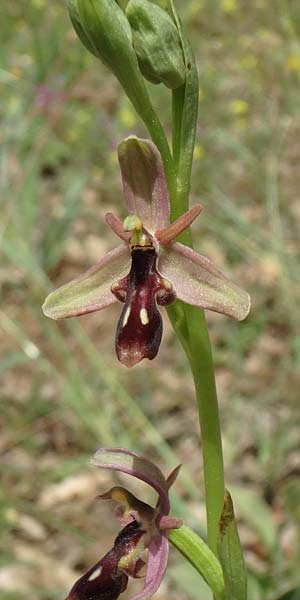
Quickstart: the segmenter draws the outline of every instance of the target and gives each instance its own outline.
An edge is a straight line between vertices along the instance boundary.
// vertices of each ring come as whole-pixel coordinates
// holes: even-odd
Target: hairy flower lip
[[[122,592],[126,589],[129,575],[139,578],[141,566],[145,563],[137,556],[139,552],[138,548],[143,538],[144,532],[136,522],[132,521],[125,526],[116,537],[113,548],[106,553],[102,558],[81,577],[74,584],[66,600],[99,600],[99,598],[105,598],[105,600],[117,600]],[[134,564],[130,564],[130,558],[135,554],[136,559]]]
[[[194,250],[176,241],[176,237],[186,229],[201,212],[202,206],[197,203],[170,225],[170,211],[168,191],[160,154],[152,142],[131,136],[121,142],[118,148],[118,154],[122,177],[124,195],[127,205],[129,217],[124,225],[116,215],[107,212],[106,222],[121,240],[122,244],[107,254],[84,274],[53,292],[47,297],[43,306],[44,313],[51,318],[57,319],[83,315],[104,308],[120,299],[127,304],[119,319],[116,340],[116,349],[119,360],[129,368],[145,358],[153,359],[158,351],[162,334],[162,322],[156,304],[166,305],[177,298],[189,304],[224,314],[238,320],[244,320],[250,309],[250,297],[217,269],[211,261]],[[138,274],[147,264],[147,251],[153,249],[156,254],[155,270],[162,287],[156,290],[152,266],[142,281]],[[144,250],[144,266],[134,267],[134,257],[137,250]],[[130,316],[130,327],[125,328]]]
[[[127,277],[119,281],[117,285],[112,288],[113,293],[116,293],[118,299],[125,298],[125,303],[118,323],[116,335],[116,348],[118,359],[129,368],[144,358],[152,360],[158,352],[163,330],[162,319],[156,304],[167,305],[174,301],[176,297],[170,282],[161,276],[157,269],[157,253],[151,245],[140,246],[134,246],[131,251],[132,262],[130,271]],[[138,234],[144,237],[144,233]]]

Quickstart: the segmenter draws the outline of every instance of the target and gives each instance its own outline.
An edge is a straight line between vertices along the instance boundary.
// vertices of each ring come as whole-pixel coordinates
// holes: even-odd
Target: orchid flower
[[[166,480],[157,466],[141,455],[126,449],[110,449],[100,448],[92,459],[92,464],[98,467],[117,471],[131,475],[149,484],[159,494],[155,509],[138,499],[123,487],[114,487],[106,493],[97,497],[106,500],[112,500],[117,503],[116,514],[123,527],[116,539],[113,548],[83,576],[74,585],[67,600],[116,600],[122,592],[127,588],[128,576],[136,578],[145,577],[143,590],[133,595],[130,600],[148,600],[158,589],[166,569],[169,549],[167,535],[167,530],[177,528],[182,525],[182,520],[169,516],[170,506],[168,491],[178,475],[180,466],[174,470]],[[142,559],[147,551],[146,563]]]
[[[250,297],[220,272],[208,258],[174,240],[181,233],[188,228],[203,208],[198,203],[170,225],[169,196],[161,156],[153,142],[132,136],[120,142],[118,154],[122,175],[124,195],[129,215],[124,222],[110,212],[106,216],[106,221],[123,243],[106,254],[102,259],[80,276],[49,294],[43,306],[44,313],[54,319],[58,319],[79,316],[102,309],[118,300],[124,303],[117,327],[116,340],[116,350],[119,360],[129,368],[145,358],[153,359],[158,351],[162,335],[162,319],[156,305],[168,305],[177,298],[189,304],[225,314],[238,320],[245,319],[250,309]]]

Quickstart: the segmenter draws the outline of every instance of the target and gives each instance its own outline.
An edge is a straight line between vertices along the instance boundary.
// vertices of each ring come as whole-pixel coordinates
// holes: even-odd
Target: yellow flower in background
[[[294,51],[290,53],[287,58],[287,67],[290,72],[299,72],[300,70],[300,54],[297,52]]]
[[[235,12],[238,8],[238,0],[221,0],[221,6],[224,12],[228,13],[229,14]]]
[[[229,104],[229,109],[231,113],[238,116],[246,114],[248,111],[248,103],[245,101],[241,99],[235,99]]]

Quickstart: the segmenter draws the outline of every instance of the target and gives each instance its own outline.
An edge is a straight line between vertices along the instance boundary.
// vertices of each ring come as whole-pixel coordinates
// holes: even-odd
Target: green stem
[[[204,312],[195,307],[183,304],[178,301],[167,310],[173,326],[183,346],[190,364],[194,379],[201,432],[207,517],[208,542],[212,551],[217,555],[217,540],[218,524],[223,507],[225,490],[222,445],[213,361],[211,347]],[[186,81],[184,86],[172,92],[172,135],[175,179],[174,184],[170,190],[171,204],[171,219],[174,220],[188,209],[191,173],[197,120],[198,98],[198,80],[196,67],[192,50],[189,41],[186,37],[176,13],[173,1],[171,0],[173,15],[181,37],[181,41],[186,67]],[[179,240],[192,248],[192,238],[190,230],[181,235]]]
[[[194,149],[198,111],[198,98],[199,90],[197,69],[193,52],[189,41],[185,34],[180,21],[176,12],[173,0],[170,0],[173,15],[180,37],[186,70],[186,76],[185,85],[172,91],[172,135],[173,153],[176,182],[176,188],[175,193],[171,199],[171,219],[174,220],[188,209],[188,205],[190,188],[190,183]]]
[[[204,312],[196,307],[189,306],[178,301],[168,308],[168,314],[174,329],[186,353],[194,379],[201,432],[201,440],[203,460],[207,518],[208,544],[212,551],[217,555],[217,544],[218,524],[223,508],[225,487],[221,433],[212,353]]]
[[[202,439],[202,446],[207,515],[208,543],[212,552],[217,556],[217,529],[224,502],[224,473],[221,437],[213,360],[204,312],[196,308],[177,301],[168,308],[168,313],[175,331],[187,355],[194,378]],[[183,31],[172,0],[170,0],[173,16],[180,35],[186,70],[186,80],[184,86],[172,92],[172,136],[173,154],[172,158],[166,137],[160,122],[154,111],[140,113],[154,142],[160,151],[163,161],[170,194],[171,221],[188,210],[190,183],[195,138],[198,104],[198,78],[193,53],[190,45]],[[192,247],[192,233],[188,230],[179,237],[180,241]]]
[[[225,488],[221,432],[212,353],[204,311],[191,306],[185,305],[185,310],[189,333],[189,350],[188,357],[193,375],[195,385],[201,433],[206,501],[207,517],[208,542],[211,549],[217,554],[217,543],[218,525],[223,508]]]
[[[181,137],[181,126],[183,110],[185,95],[185,85],[178,87],[172,91],[172,122],[177,125],[172,128],[172,142],[174,165],[177,174],[179,167],[180,159]]]
[[[153,141],[159,150],[164,164],[164,168],[170,195],[175,196],[175,175],[173,159],[171,153],[166,135],[159,119],[156,113],[151,104],[148,109],[140,114],[148,130]]]

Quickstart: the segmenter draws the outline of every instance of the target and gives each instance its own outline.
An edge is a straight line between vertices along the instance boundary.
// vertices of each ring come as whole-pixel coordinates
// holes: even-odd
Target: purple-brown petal
[[[133,366],[145,358],[152,360],[157,354],[161,340],[163,328],[162,319],[156,304],[156,294],[159,303],[166,304],[175,300],[170,284],[159,275],[156,269],[157,254],[154,248],[150,247],[145,248],[134,247],[132,251],[132,261],[130,273],[126,280],[120,281],[118,291],[115,286],[111,289],[120,297],[120,290],[126,290],[126,300],[118,324],[116,335],[116,351],[119,360],[128,367]]]
[[[175,242],[169,246],[161,249],[158,267],[159,272],[171,282],[179,299],[189,304],[225,314],[238,320],[242,320],[248,315],[250,308],[250,299],[249,295],[221,273],[209,259],[199,254],[190,248],[179,243]]]
[[[158,526],[159,530],[162,531],[167,531],[173,529],[177,529],[181,528],[183,524],[183,520],[179,518],[166,515],[167,516],[163,516],[159,519]]]
[[[170,506],[168,494],[168,485],[166,480],[159,468],[153,463],[140,454],[124,448],[100,448],[95,454],[91,461],[94,466],[105,469],[114,470],[131,475],[143,481],[152,487],[159,494],[159,501],[158,503],[160,515],[168,515],[170,510]]]
[[[105,556],[90,569],[75,583],[66,600],[117,600],[119,596],[127,587],[128,577],[126,573],[121,569],[119,565],[122,560],[132,554],[144,535],[144,533],[135,521],[128,525],[120,532],[115,541],[113,549],[108,552]],[[132,573],[135,566],[131,565]],[[137,557],[134,564],[140,559]]]
[[[112,213],[106,213],[105,218],[106,222],[110,227],[114,233],[124,241],[127,243],[129,243],[131,235],[130,232],[124,231],[123,222],[119,219],[120,218]]]
[[[124,195],[127,203],[129,214],[137,215],[141,220],[144,226],[152,232],[158,229],[165,228],[169,225],[170,217],[169,197],[168,192],[161,155],[156,147],[151,141],[138,138],[134,136],[130,136],[119,144],[118,149],[118,156],[122,174]]]
[[[176,466],[169,475],[166,480],[168,488],[169,489],[174,483],[177,478],[180,471],[182,465],[180,464]]]
[[[130,600],[148,600],[158,589],[160,585],[166,569],[168,560],[169,546],[168,540],[165,534],[155,534],[152,538],[148,547],[147,568],[143,589],[139,592],[131,597]]]
[[[162,246],[167,245],[170,243],[185,230],[189,227],[196,218],[199,215],[203,208],[200,204],[196,204],[185,213],[183,214],[165,229],[160,229],[155,232],[155,237]]]
[[[44,303],[43,308],[44,314],[49,317],[55,319],[69,318],[82,315],[99,310],[115,302],[116,298],[111,291],[111,286],[121,278],[125,276],[130,267],[130,254],[128,245],[122,244],[107,254],[98,262],[80,276],[60,287],[48,295]]]

